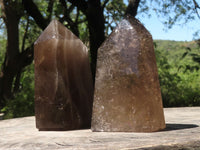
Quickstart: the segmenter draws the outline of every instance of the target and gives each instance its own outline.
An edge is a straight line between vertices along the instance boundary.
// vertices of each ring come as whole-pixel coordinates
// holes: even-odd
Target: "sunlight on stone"
[[[122,20],[107,39],[98,50],[98,55],[96,75],[95,88],[92,122],[92,131],[105,131],[150,132],[157,131],[165,128],[165,124],[162,101],[155,56],[153,42],[151,35],[139,21],[133,18],[129,17],[126,19]]]

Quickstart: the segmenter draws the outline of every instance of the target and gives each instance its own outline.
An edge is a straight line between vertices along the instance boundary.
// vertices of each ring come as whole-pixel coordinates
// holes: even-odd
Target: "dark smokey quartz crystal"
[[[151,132],[160,130],[165,128],[165,124],[162,101],[157,70],[156,62],[152,37],[143,25],[137,20],[131,17],[127,17],[126,19],[122,20],[107,39],[98,50],[97,69],[96,74],[95,89],[92,122],[92,131],[112,131],[135,132]]]
[[[88,55],[88,51],[85,45],[70,31],[63,25],[54,19],[35,42],[34,49],[35,77],[35,104],[36,126],[39,130],[68,130],[84,128],[89,128],[91,124],[92,105],[93,93],[92,79],[91,75]]]

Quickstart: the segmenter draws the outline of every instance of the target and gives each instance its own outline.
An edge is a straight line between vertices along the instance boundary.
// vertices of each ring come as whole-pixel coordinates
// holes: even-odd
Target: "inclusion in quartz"
[[[89,128],[91,125],[92,105],[93,99],[93,87],[88,55],[88,51],[85,45],[70,31],[66,27],[56,20],[53,20],[44,31],[37,40],[34,45],[34,52],[35,74],[35,105],[36,127],[40,130],[70,130],[84,128]]]
[[[121,21],[104,43],[101,46],[98,51],[97,65],[95,85],[94,102],[93,106],[92,127],[92,131],[104,131],[141,132],[151,132],[161,130],[165,128],[165,124],[162,101],[155,56],[153,42],[151,35],[141,23],[136,19],[130,16]]]

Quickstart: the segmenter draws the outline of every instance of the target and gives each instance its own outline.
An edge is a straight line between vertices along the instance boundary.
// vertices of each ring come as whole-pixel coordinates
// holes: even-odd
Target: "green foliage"
[[[164,16],[166,19],[163,21],[165,25],[169,28],[173,28],[171,27],[178,22],[182,24],[184,24],[190,21],[195,19],[196,15],[197,15],[194,9],[194,1],[192,0],[170,0],[166,1],[154,0],[153,5],[154,3],[154,8],[153,8],[159,16]]]
[[[1,111],[5,113],[4,119],[14,118],[19,117],[29,116],[34,115],[34,68],[33,64],[27,67],[25,72],[23,72],[21,79],[21,91],[15,95],[15,98],[8,101],[6,105]]]
[[[126,5],[124,4],[123,0],[113,0],[109,2],[108,3],[106,7],[106,10],[108,14],[108,16],[106,17],[110,17],[106,19],[108,19],[112,20],[114,23],[115,21],[115,23],[120,21],[124,14],[126,9]]]
[[[20,20],[19,29],[20,27],[19,34],[19,47],[21,50],[22,52],[22,48],[24,50],[31,45],[39,36],[42,31],[37,25],[33,19],[29,16],[22,16]],[[22,47],[23,41],[25,37],[24,49]],[[28,24],[28,29],[27,27]]]
[[[106,34],[107,36],[109,32],[113,30],[117,23],[119,23],[119,22],[124,15],[126,9],[126,5],[125,4],[123,1],[124,0],[112,0],[108,2],[105,8],[105,13],[104,11],[105,17],[106,25],[105,23],[106,29]]]
[[[6,39],[2,37],[0,37],[0,69],[3,62],[5,54],[6,46]]]
[[[159,77],[161,87],[161,91],[163,100],[163,103],[165,107],[185,106],[199,106],[200,104],[200,91],[199,93],[200,85],[200,69],[198,68],[200,64],[196,63],[192,58],[192,56],[187,55],[189,56],[182,57],[184,53],[186,48],[190,48],[193,54],[198,54],[196,55],[200,55],[199,48],[195,43],[196,42],[185,42],[165,41],[156,41],[156,54]]]
[[[79,37],[88,48],[89,46],[89,32],[86,24],[85,23],[81,23],[81,25],[80,23],[78,27],[80,32],[79,33]]]

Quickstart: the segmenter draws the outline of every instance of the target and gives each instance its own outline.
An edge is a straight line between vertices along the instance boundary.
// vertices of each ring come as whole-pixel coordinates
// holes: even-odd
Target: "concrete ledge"
[[[82,150],[86,149],[87,150],[91,149],[94,150],[116,150],[121,149],[126,150],[141,149],[150,150],[148,149],[155,150],[161,149],[168,150],[176,150],[190,147],[194,150],[200,150],[200,107],[187,107],[183,108],[165,108],[165,116],[167,127],[164,131],[157,132],[151,133],[141,133],[107,132],[91,132],[91,130],[83,130],[55,132],[50,132],[46,131],[40,132],[35,128],[35,117],[29,117],[6,120],[0,120],[0,150],[8,150],[6,149],[15,150],[56,150],[54,149],[62,150],[71,149]]]

